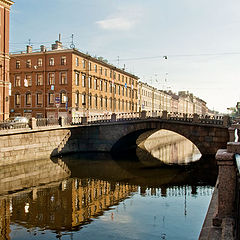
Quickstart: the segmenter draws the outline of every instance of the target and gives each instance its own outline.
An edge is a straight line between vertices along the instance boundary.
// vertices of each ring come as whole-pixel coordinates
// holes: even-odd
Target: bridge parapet
[[[218,175],[218,182],[216,186],[217,198],[217,206],[216,211],[212,219],[213,227],[220,227],[221,231],[221,237],[215,239],[228,239],[232,240],[240,238],[240,144],[239,140],[238,135],[240,128],[240,124],[235,124],[228,128],[230,140],[227,144],[227,149],[219,149],[216,155],[216,158],[219,170]],[[208,235],[211,236],[211,231]],[[208,211],[211,212],[211,210]]]
[[[179,122],[183,122],[200,124],[207,125],[221,125],[226,127],[230,125],[230,120],[228,116],[213,116],[193,114],[187,114],[175,112],[159,111],[141,111],[143,112],[120,113],[109,113],[97,115],[91,115],[84,117],[58,118],[60,119],[54,118],[41,118],[36,119],[34,118],[30,119],[29,124],[25,127],[29,127],[32,129],[42,127],[60,125],[60,126],[79,125],[108,123],[128,121],[134,121],[148,119],[158,119]],[[0,125],[0,130],[4,130]]]

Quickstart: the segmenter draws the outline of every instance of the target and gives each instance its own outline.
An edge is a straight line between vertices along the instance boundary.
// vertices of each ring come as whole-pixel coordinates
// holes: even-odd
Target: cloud
[[[121,17],[116,18],[107,19],[99,21],[95,22],[103,29],[110,30],[127,30],[131,29],[135,25],[135,21],[129,19],[125,19]]]
[[[109,16],[105,19],[97,21],[96,24],[101,28],[105,30],[119,30],[123,31],[132,29],[139,21],[141,16],[142,16],[142,12],[141,9],[135,7],[134,9],[132,8],[118,9],[115,14]]]

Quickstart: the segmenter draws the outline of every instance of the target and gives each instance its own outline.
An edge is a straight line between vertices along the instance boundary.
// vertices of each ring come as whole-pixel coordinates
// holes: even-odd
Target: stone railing
[[[221,149],[217,151],[216,158],[219,170],[218,175],[217,193],[218,198],[217,205],[217,210],[214,216],[212,221],[213,227],[221,228],[221,238],[215,238],[218,239],[227,239],[231,240],[240,238],[240,144],[238,134],[240,128],[240,124],[234,124],[229,128],[229,132],[230,140],[227,144],[227,149]]]
[[[160,111],[150,112],[152,111],[141,111],[143,112],[120,113],[93,115],[82,117],[70,117],[66,118],[60,117],[59,119],[55,118],[39,118],[41,119],[31,118],[28,124],[24,127],[29,127],[32,129],[41,127],[52,126],[59,126],[78,125],[95,124],[115,122],[132,121],[147,119],[159,119],[173,121],[181,122],[196,123],[210,125],[218,125],[229,126],[230,120],[229,116],[218,116],[214,117],[206,115],[190,114],[183,114],[174,112]],[[0,130],[5,128],[1,128],[1,124],[0,123]]]

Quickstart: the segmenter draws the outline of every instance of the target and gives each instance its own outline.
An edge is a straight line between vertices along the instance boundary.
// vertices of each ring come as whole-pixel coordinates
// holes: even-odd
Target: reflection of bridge
[[[215,154],[219,148],[224,147],[229,137],[227,128],[228,122],[228,118],[224,117],[220,119],[211,118],[207,117],[201,118],[196,114],[192,116],[180,116],[175,114],[171,115],[164,111],[161,116],[149,117],[144,113],[133,118],[130,117],[126,118],[120,117],[120,115],[112,114],[111,119],[101,119],[95,120],[91,119],[91,122],[85,121],[85,124],[73,127],[67,127],[70,133],[53,153],[53,155],[57,155],[72,152],[90,151],[109,152],[109,151],[118,152],[128,149],[136,145],[136,141],[141,134],[151,130],[151,134],[161,129],[169,130],[177,133],[185,137],[195,144],[202,154]]]

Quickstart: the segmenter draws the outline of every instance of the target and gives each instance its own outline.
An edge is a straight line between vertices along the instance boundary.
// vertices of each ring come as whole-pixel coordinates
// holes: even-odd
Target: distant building
[[[179,91],[178,94],[174,93],[171,91],[167,91],[159,90],[151,86],[146,83],[139,81],[138,84],[138,111],[149,111],[153,113],[159,111],[166,111],[170,113],[191,114],[196,113],[200,115],[204,115],[208,113],[208,109],[206,106],[206,102],[190,93],[187,91]]]
[[[10,104],[11,115],[15,116],[17,115],[40,118],[45,117],[51,118],[60,116],[67,117],[72,117],[88,115],[96,115],[110,113],[133,112],[137,111],[137,95],[138,77],[112,65],[109,64],[101,58],[94,58],[75,49],[63,49],[60,39],[52,45],[52,49],[48,51],[45,46],[41,46],[41,51],[33,52],[31,46],[27,46],[27,51],[23,53],[11,55],[10,66],[10,77],[12,85],[12,94]]]
[[[0,58],[0,120],[4,120],[8,118],[9,116],[9,91],[11,91],[11,86],[9,83],[9,21],[10,9],[11,5],[15,2],[8,0],[0,0],[0,53],[1,51]]]

